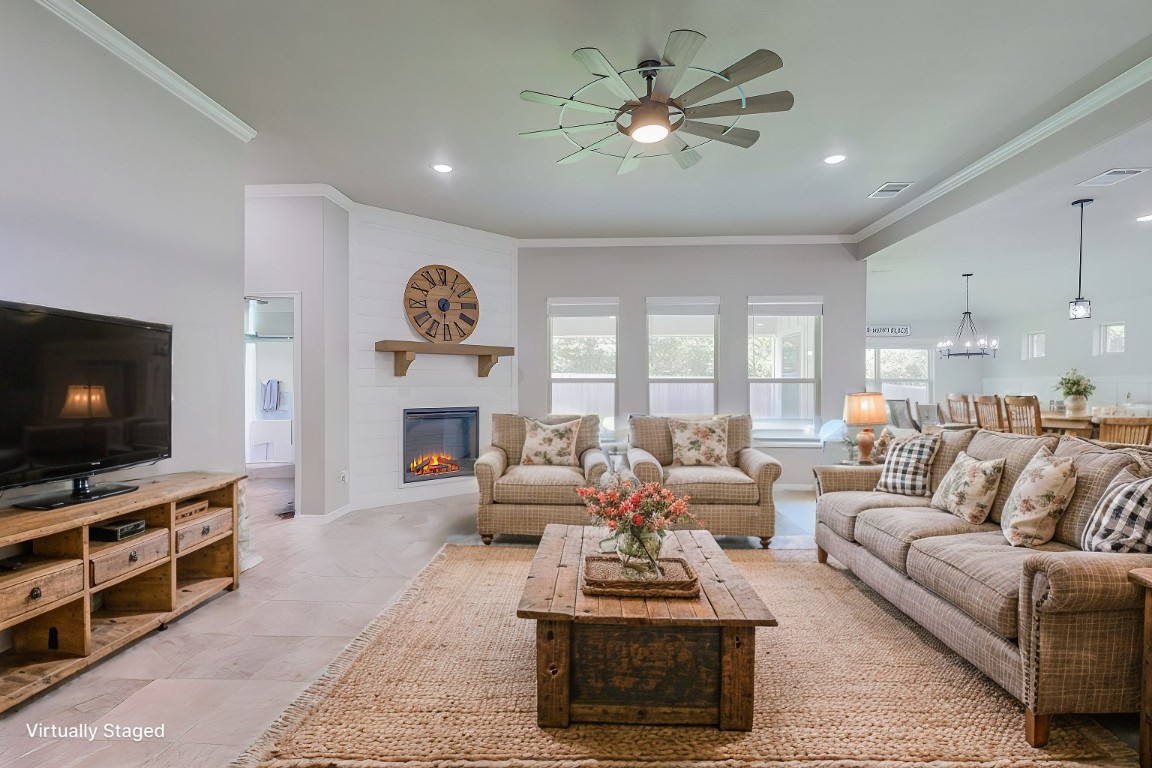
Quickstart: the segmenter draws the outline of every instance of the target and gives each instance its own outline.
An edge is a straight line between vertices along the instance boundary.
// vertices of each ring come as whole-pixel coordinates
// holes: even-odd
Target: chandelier
[[[998,337],[983,335],[978,332],[968,305],[968,293],[969,279],[974,273],[963,273],[966,283],[966,290],[965,308],[955,338],[943,340],[936,345],[940,359],[955,357],[995,357],[999,346]]]

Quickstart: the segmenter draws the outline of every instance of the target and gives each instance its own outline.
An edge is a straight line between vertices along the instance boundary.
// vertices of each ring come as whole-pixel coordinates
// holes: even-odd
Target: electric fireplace
[[[403,480],[405,484],[446,478],[473,476],[479,449],[478,425],[479,411],[477,407],[405,409],[403,415],[403,437],[402,462]]]

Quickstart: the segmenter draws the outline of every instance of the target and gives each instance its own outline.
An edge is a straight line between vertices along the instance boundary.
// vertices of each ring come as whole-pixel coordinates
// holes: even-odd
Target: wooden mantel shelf
[[[392,340],[376,341],[375,348],[377,352],[392,352],[394,356],[394,372],[397,377],[404,377],[417,354],[468,355],[477,357],[478,377],[486,377],[501,357],[512,356],[515,352],[514,347],[457,344],[439,344],[428,342]]]

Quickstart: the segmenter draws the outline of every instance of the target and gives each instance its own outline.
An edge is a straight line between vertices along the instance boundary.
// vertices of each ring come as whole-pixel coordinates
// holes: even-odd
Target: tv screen
[[[92,475],[101,472],[171,457],[171,326],[0,301],[0,489]]]

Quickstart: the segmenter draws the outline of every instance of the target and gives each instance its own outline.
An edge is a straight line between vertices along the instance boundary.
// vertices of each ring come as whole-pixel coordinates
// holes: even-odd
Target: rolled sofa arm
[[[479,504],[484,505],[493,504],[494,482],[504,473],[507,467],[507,456],[503,449],[493,446],[488,446],[483,449],[474,466],[474,470],[478,481],[480,496]]]
[[[883,465],[823,465],[813,467],[816,483],[816,490],[817,496],[830,492],[843,491],[870,491],[874,490],[881,476]]]
[[[599,448],[590,448],[584,452],[581,458],[582,465],[586,482],[593,486],[599,484],[602,477],[608,470],[609,466],[605,453]]]
[[[663,470],[660,464],[650,452],[632,446],[627,453],[629,465],[633,473],[641,483],[654,482],[663,482]]]
[[[1071,552],[1039,552],[1026,558],[1024,562],[1020,594],[1021,608],[1042,613],[1067,613],[1093,611],[1142,610],[1144,589],[1128,581],[1128,572],[1135,568],[1152,567],[1152,554],[1127,554],[1075,551]]]
[[[755,448],[741,449],[737,454],[737,465],[740,470],[756,481],[762,491],[770,490],[773,482],[780,477],[782,469],[780,462],[771,456]]]

